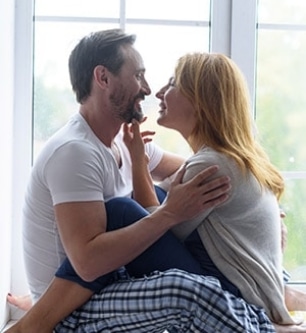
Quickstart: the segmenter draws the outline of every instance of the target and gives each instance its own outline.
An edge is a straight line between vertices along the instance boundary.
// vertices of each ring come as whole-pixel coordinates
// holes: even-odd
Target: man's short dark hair
[[[96,66],[101,65],[105,66],[108,70],[114,74],[118,74],[124,62],[124,57],[121,46],[127,44],[133,45],[137,36],[133,35],[127,35],[120,29],[111,29],[92,33],[87,36],[83,37],[73,50],[69,58],[69,66],[70,80],[78,102],[81,103],[90,95],[92,78],[94,69]]]

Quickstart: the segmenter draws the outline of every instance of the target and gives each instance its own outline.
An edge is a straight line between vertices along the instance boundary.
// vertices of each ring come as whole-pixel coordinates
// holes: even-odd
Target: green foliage
[[[303,143],[305,129],[306,95],[303,88],[306,84],[306,46],[306,32],[288,31],[264,31],[259,31],[257,84],[256,121],[260,139],[272,161],[281,171],[305,171],[306,147]],[[284,265],[292,275],[293,279],[300,280],[306,280],[306,244],[304,238],[306,232],[305,213],[306,191],[306,179],[286,179],[286,188],[282,203],[287,213],[286,224],[288,228],[288,244],[284,259]]]
[[[72,93],[69,89],[61,89],[55,86],[48,87],[44,83],[44,77],[36,77],[34,87],[34,125],[34,138],[38,141],[44,141],[47,139],[66,122],[70,114],[77,111],[77,106]]]

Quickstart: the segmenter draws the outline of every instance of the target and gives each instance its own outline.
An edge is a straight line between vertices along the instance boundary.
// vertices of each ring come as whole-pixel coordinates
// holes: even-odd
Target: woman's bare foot
[[[278,325],[274,324],[275,329],[276,333],[306,333],[306,323],[304,323],[300,325]]]
[[[287,308],[290,311],[306,311],[306,292],[303,291],[298,289],[293,288],[292,286],[286,285],[285,288],[285,300]]]
[[[13,295],[9,293],[7,296],[7,302],[10,304],[15,306],[20,309],[24,311],[28,311],[32,306],[32,300],[30,295],[18,296]]]
[[[57,278],[55,277],[45,292],[29,310],[12,326],[4,333],[52,333],[55,326],[68,315],[77,308],[84,304],[92,295],[92,291],[68,280]]]

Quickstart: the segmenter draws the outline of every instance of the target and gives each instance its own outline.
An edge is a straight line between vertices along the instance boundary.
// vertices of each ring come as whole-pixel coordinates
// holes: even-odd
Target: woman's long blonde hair
[[[194,53],[185,55],[179,59],[175,72],[175,84],[194,106],[197,120],[196,125],[188,140],[191,147],[194,151],[198,151],[204,144],[233,158],[244,173],[248,170],[252,172],[262,187],[270,189],[279,199],[284,189],[284,181],[277,169],[272,165],[267,155],[255,138],[250,106],[249,94],[246,82],[237,65],[229,58],[221,54]]]

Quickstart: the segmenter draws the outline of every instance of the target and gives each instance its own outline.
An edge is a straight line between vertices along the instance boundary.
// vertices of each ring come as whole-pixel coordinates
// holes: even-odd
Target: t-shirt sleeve
[[[84,143],[75,141],[76,142],[70,142],[62,146],[55,151],[46,163],[44,175],[53,201],[53,205],[66,202],[85,201],[103,201],[103,191],[105,168],[96,151]]]
[[[163,156],[164,152],[164,150],[158,146],[153,142],[150,142],[145,145],[146,153],[148,154],[149,158],[149,170],[151,171],[155,169],[157,167],[161,160]]]

